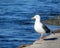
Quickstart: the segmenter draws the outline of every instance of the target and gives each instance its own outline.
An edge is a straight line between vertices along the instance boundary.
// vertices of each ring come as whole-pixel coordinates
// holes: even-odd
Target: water
[[[49,15],[52,14],[59,14],[60,12],[60,1],[58,0],[52,0],[54,1],[51,0],[47,1],[49,0],[44,1],[46,0],[0,0],[0,48],[14,48],[12,47],[17,48],[17,46],[19,46],[25,44],[31,44],[36,40],[39,38],[40,34],[36,33],[33,28],[33,25],[34,21],[30,19],[36,14],[40,14],[41,15],[41,19],[42,21],[50,18],[54,18],[55,15]],[[60,28],[60,26],[57,26],[47,25],[52,31],[52,27],[54,31],[55,30],[59,28]]]

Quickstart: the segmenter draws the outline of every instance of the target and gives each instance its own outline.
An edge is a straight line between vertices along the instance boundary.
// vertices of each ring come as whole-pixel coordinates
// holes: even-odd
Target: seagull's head
[[[31,18],[37,20],[39,19],[40,21],[40,16],[38,15],[35,15],[35,16]]]

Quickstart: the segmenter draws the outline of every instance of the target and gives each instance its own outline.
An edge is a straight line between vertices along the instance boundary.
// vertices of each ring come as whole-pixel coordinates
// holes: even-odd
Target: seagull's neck
[[[36,19],[35,22],[34,27],[37,27],[38,26],[42,27],[43,24],[41,23],[40,19]]]
[[[37,19],[35,22],[34,27],[38,27],[36,26],[42,27],[43,24],[42,24],[40,20]]]
[[[36,19],[35,22],[35,24],[42,24],[40,20],[41,19]]]
[[[35,23],[36,22],[40,22],[40,19],[36,19]]]

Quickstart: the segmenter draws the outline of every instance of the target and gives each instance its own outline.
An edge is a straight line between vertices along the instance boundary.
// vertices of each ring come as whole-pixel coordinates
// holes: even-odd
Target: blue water
[[[0,48],[16,48],[21,45],[26,44],[31,44],[36,40],[39,38],[40,34],[36,33],[33,28],[33,24],[34,22],[31,18],[36,14],[40,14],[41,15],[41,19],[42,21],[50,18],[55,18],[55,14],[60,14],[60,0],[0,0]],[[55,30],[60,28],[60,26],[57,26],[47,25],[51,30]]]

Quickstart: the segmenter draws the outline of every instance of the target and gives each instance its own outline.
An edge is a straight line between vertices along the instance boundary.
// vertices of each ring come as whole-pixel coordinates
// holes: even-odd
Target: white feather
[[[45,31],[42,26],[44,25],[40,22],[40,16],[39,15],[35,15],[33,18],[35,19],[35,22],[34,27],[35,31],[42,34],[43,33],[45,33]]]

